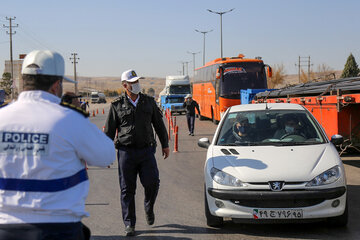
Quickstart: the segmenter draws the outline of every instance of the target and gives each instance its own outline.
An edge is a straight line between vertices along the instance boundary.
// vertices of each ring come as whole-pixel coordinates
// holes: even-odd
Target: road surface
[[[360,239],[360,156],[343,157],[347,174],[349,205],[349,222],[347,228],[331,228],[322,223],[304,224],[272,224],[268,225],[252,224],[235,224],[227,221],[222,229],[207,228],[204,214],[203,167],[206,155],[206,150],[197,146],[198,138],[207,137],[211,139],[216,127],[212,122],[195,120],[195,136],[189,136],[184,115],[175,117],[179,128],[179,152],[173,153],[174,139],[172,135],[170,146],[171,156],[163,161],[159,146],[156,154],[160,173],[160,189],[155,208],[156,219],[154,226],[147,226],[143,205],[143,189],[139,181],[136,198],[137,215],[136,234],[134,238],[146,240],[175,240],[202,239],[210,240],[221,239],[225,240],[236,239]],[[105,169],[89,167],[90,189],[86,207],[91,216],[82,221],[92,229],[92,240],[104,240],[127,239],[124,235],[124,227],[121,216],[120,197],[117,168],[116,163]],[[90,109],[98,112],[95,117],[91,116],[90,120],[102,130],[108,110],[108,104],[93,104]]]

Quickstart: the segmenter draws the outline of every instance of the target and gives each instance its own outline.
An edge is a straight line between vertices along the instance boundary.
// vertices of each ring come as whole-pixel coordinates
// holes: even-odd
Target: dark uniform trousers
[[[190,133],[194,133],[195,117],[195,115],[186,114],[188,115],[186,115],[187,119],[187,123],[188,127]]]
[[[125,147],[121,146],[118,150],[119,178],[121,194],[121,201],[123,221],[126,226],[135,226],[136,222],[135,207],[135,197],[137,178],[137,174],[139,174],[140,180],[144,188],[145,192],[144,206],[145,212],[150,214],[153,213],[154,204],[158,193],[160,180],[159,179],[159,173],[155,157],[156,148],[154,146],[148,147],[142,149]]]

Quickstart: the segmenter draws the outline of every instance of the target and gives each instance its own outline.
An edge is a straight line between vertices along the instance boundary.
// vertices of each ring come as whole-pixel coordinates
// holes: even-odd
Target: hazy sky
[[[297,73],[296,64],[299,56],[310,57],[315,72],[320,64],[325,64],[335,70],[342,70],[349,54],[353,53],[358,63],[360,62],[360,33],[359,29],[360,19],[360,0],[197,0],[140,0],[134,1],[112,0],[1,0],[0,13],[0,73],[4,71],[4,60],[10,59],[9,46],[9,38],[3,25],[8,25],[7,17],[16,17],[14,24],[19,24],[13,37],[13,54],[15,61],[20,53],[27,53],[35,49],[50,49],[60,52],[65,58],[67,75],[73,75],[73,67],[70,61],[71,53],[76,52],[80,58],[77,68],[78,75],[98,77],[107,76],[120,76],[123,71],[133,67],[139,75],[150,77],[164,77],[168,75],[177,75],[182,69],[182,61],[192,61],[193,55],[186,52],[202,52],[195,57],[196,68],[201,66],[203,61],[203,34],[195,32],[195,28],[201,31],[214,30],[206,35],[205,62],[220,57],[220,15],[209,13],[206,9],[217,11],[225,11],[235,8],[232,12],[223,15],[223,55],[227,57],[236,56],[241,53],[250,58],[261,56],[268,65],[283,64],[287,74]],[[188,65],[189,75],[192,75],[193,62]]]

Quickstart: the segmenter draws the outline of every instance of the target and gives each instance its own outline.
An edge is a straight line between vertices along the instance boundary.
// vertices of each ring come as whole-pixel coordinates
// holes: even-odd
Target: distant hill
[[[83,77],[79,76],[81,77],[77,77],[78,84],[78,88],[80,92],[85,92],[111,90],[116,90],[122,88],[121,81],[120,77]],[[165,78],[146,77],[140,80],[141,89],[145,89],[146,93],[148,88],[152,88],[155,90],[155,94],[158,95],[165,86]],[[69,91],[73,92],[75,88],[73,83],[64,82],[64,92]],[[68,77],[72,78],[71,76]]]
[[[78,83],[78,88],[80,92],[90,91],[118,90],[122,88],[121,81],[120,77],[83,77],[79,76],[81,77],[77,77]],[[165,78],[150,77],[146,77],[140,80],[141,87],[147,92],[147,89],[152,88],[155,90],[155,95],[157,96],[165,86]],[[284,87],[290,85],[295,85],[299,83],[297,74],[290,74],[285,76],[285,82],[275,87],[278,88]],[[64,91],[70,91],[74,92],[74,84],[64,82]],[[339,78],[342,72],[343,71],[335,71],[336,78]],[[73,76],[67,76],[71,78]]]

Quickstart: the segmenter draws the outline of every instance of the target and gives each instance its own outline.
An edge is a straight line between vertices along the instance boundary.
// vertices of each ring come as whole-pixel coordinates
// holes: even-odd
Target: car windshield
[[[260,111],[245,111],[228,113],[225,118],[218,136],[216,145],[241,146],[259,146],[264,145],[284,146],[307,145],[326,143],[327,140],[312,116],[307,111],[301,110],[262,110]]]

